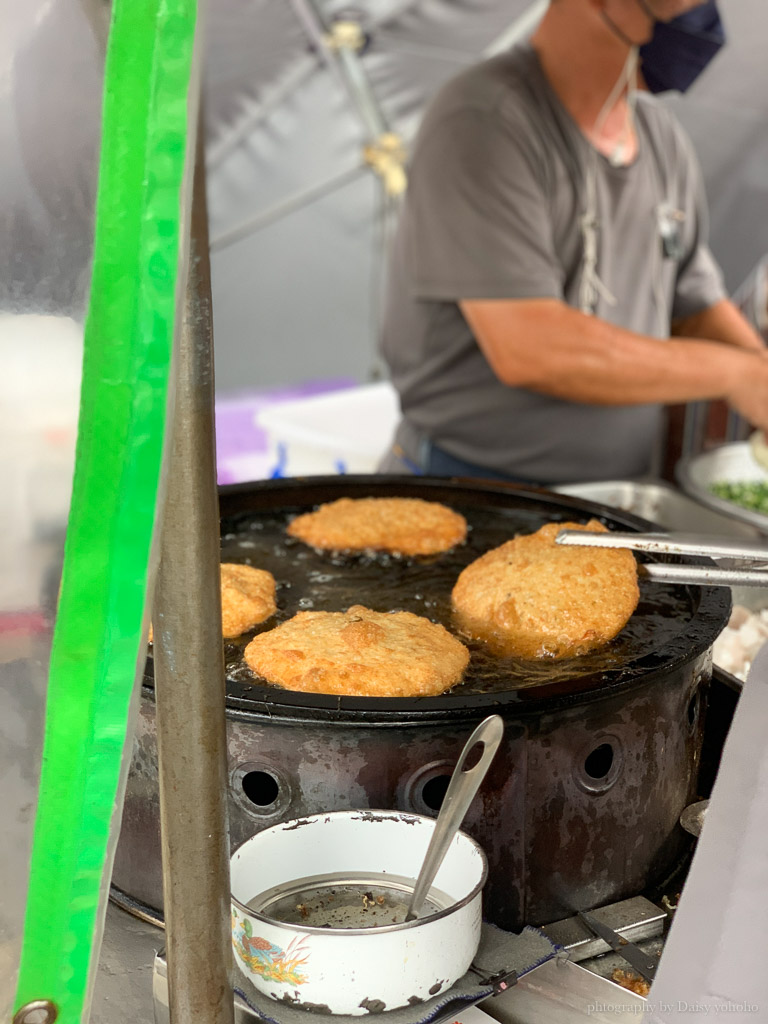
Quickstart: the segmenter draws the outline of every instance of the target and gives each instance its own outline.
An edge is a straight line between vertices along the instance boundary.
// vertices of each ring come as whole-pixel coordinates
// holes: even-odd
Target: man
[[[403,417],[382,471],[466,475],[544,483],[642,476],[649,471],[662,434],[662,404],[721,398],[756,427],[768,429],[768,357],[758,336],[724,294],[720,273],[706,245],[706,209],[698,166],[686,137],[668,109],[632,89],[637,48],[653,37],[655,19],[668,19],[698,5],[682,0],[553,0],[531,42],[469,70],[444,87],[425,116],[414,151],[406,199],[393,252],[382,351],[400,395]]]

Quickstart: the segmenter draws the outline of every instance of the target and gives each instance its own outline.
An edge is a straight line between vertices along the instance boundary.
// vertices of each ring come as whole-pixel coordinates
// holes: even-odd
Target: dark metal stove
[[[229,812],[232,849],[263,827],[326,809],[381,807],[436,814],[451,769],[472,727],[491,710],[505,717],[504,744],[464,824],[488,854],[490,873],[485,902],[488,919],[512,931],[527,923],[542,924],[631,896],[666,878],[685,855],[688,840],[676,824],[682,808],[695,799],[711,673],[710,646],[726,622],[731,600],[728,590],[645,584],[638,610],[625,631],[604,651],[565,662],[534,663],[490,658],[476,646],[466,681],[444,696],[417,699],[343,698],[292,693],[256,680],[242,665],[240,642],[227,645],[227,711],[230,772]],[[357,602],[384,611],[398,606],[450,625],[450,590],[462,567],[489,548],[551,520],[584,522],[594,515],[617,530],[647,529],[649,524],[627,513],[547,492],[410,478],[336,477],[229,488],[221,493],[223,559],[250,560],[277,576],[280,621],[307,607],[339,610]],[[471,529],[467,544],[448,555],[428,560],[334,558],[314,552],[284,536],[284,525],[294,513],[340,496],[414,496],[445,502],[467,516]],[[149,662],[113,877],[114,893],[158,916],[162,904],[154,701]]]

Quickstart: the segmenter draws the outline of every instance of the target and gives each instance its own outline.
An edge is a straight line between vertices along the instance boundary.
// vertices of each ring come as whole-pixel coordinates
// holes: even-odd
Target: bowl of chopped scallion
[[[680,460],[676,468],[676,477],[682,490],[700,503],[752,528],[756,535],[763,534],[768,536],[768,472],[754,460],[749,442],[723,445],[691,457]]]
[[[768,481],[735,482],[717,481],[711,486],[712,494],[724,500],[735,504],[742,508],[752,510],[768,517]]]

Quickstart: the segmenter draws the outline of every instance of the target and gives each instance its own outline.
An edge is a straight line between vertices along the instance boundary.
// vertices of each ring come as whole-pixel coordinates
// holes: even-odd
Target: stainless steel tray
[[[743,524],[747,524],[764,535],[768,535],[768,516],[739,506],[716,496],[710,489],[715,482],[739,483],[744,482],[768,482],[768,473],[754,461],[748,441],[723,445],[706,452],[680,460],[676,467],[676,476],[681,488],[694,499],[709,509]]]
[[[558,492],[593,501],[628,511],[659,525],[670,531],[696,532],[756,538],[763,534],[755,525],[742,522],[732,517],[727,502],[727,514],[706,507],[671,485],[660,481],[649,482],[618,480],[614,481],[600,481],[563,485],[553,489]]]

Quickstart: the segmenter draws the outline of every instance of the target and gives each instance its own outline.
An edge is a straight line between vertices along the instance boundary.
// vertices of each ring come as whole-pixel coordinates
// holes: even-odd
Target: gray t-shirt
[[[725,297],[720,273],[706,245],[706,208],[700,174],[690,143],[670,112],[650,97],[639,96],[635,115],[639,149],[631,165],[616,167],[591,146],[550,87],[533,48],[527,43],[470,69],[446,85],[425,114],[414,150],[405,202],[392,252],[382,349],[409,428],[400,432],[400,441],[419,433],[458,458],[522,478],[545,482],[632,477],[647,473],[661,430],[661,408],[654,405],[604,406],[575,403],[502,384],[492,372],[457,305],[459,300],[557,298],[579,309],[584,247],[580,219],[585,210],[588,167],[594,174],[599,279],[616,300],[614,305],[601,296],[592,311],[607,322],[662,339],[668,338],[671,319],[694,314]],[[677,233],[678,244],[662,248],[661,224]]]

